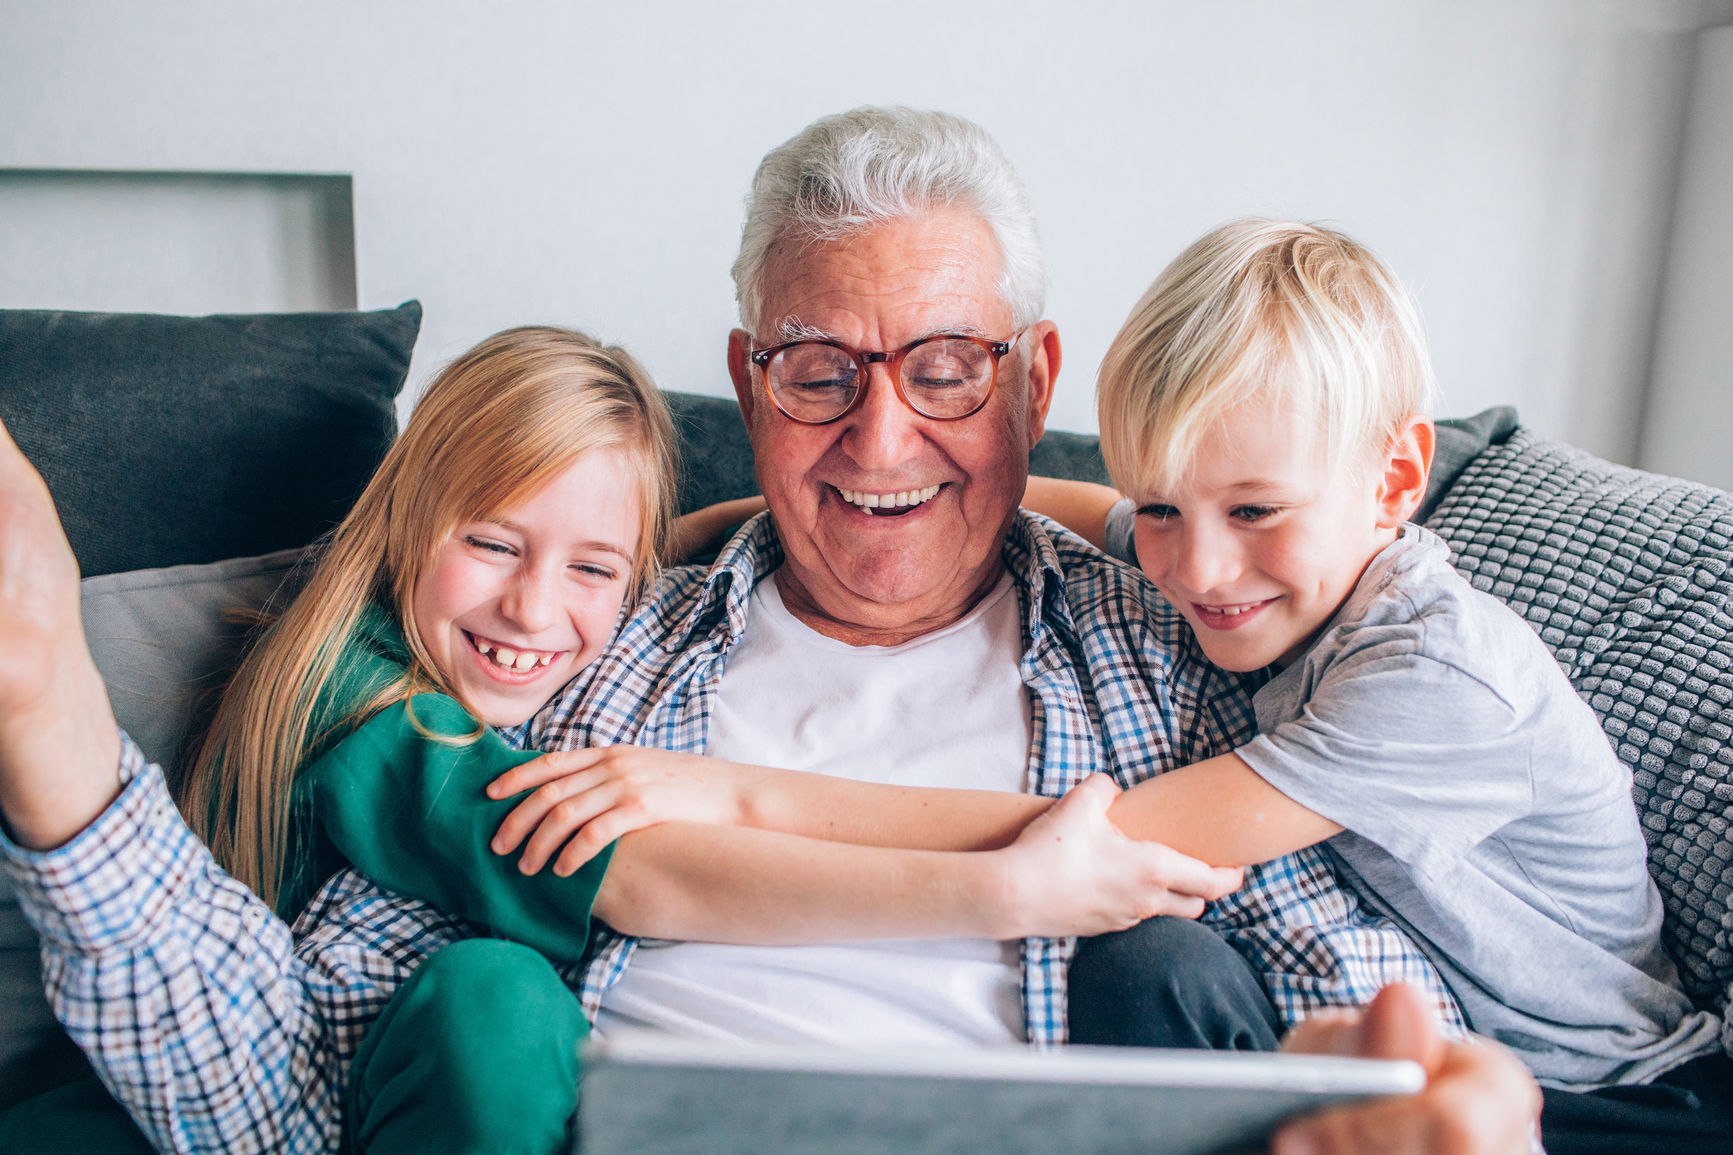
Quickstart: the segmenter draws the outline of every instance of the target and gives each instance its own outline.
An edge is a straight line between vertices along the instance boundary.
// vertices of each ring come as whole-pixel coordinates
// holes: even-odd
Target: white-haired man
[[[670,574],[604,657],[519,737],[539,747],[634,743],[885,782],[1059,795],[1098,768],[1126,783],[1231,747],[1252,723],[1246,688],[1183,652],[1183,624],[1130,574],[1018,509],[1030,448],[1040,436],[1061,356],[1055,326],[1041,319],[1040,253],[1016,175],[984,132],[959,118],[897,110],[862,110],[822,120],[768,156],[758,175],[736,274],[744,327],[730,336],[729,360],[771,514],[744,529],[710,571]],[[968,1044],[1065,1041],[1067,942],[1046,939],[762,948],[612,937],[602,943],[580,985],[602,1032],[656,1031],[724,1037]],[[1315,1119],[1284,1139],[1321,1149],[1432,1150],[1441,1134],[1511,1151],[1526,1142],[1530,1088],[1495,1049],[1440,1045],[1422,1009],[1387,996],[1349,1048],[1415,1054],[1440,1075],[1426,1095],[1391,1108]],[[272,1021],[221,1025],[246,1043],[280,1037],[301,1016],[342,1021],[348,1048],[359,1032],[353,1007],[370,1007],[419,963],[428,944],[474,933],[356,881],[322,892],[300,955],[333,982],[365,982],[370,996],[346,1002],[308,983],[274,997],[295,1005]],[[67,652],[77,612],[58,603],[48,695],[0,680],[0,806],[16,822],[29,813],[46,727],[72,747],[98,810],[113,792],[111,718],[93,709],[88,660]],[[660,879],[700,870],[717,852],[711,829],[666,824],[624,838],[594,910],[609,925],[645,934],[676,935],[650,899]],[[1257,918],[1330,926],[1352,919],[1315,859],[1254,876],[1221,916],[1225,933]],[[1361,1001],[1381,977],[1426,974],[1420,956],[1366,959],[1353,936],[1314,939],[1311,966],[1348,974],[1341,1001]],[[244,937],[218,952],[244,976],[218,965],[189,978],[220,998],[227,982],[281,983],[282,964]],[[38,556],[0,559],[0,578],[33,596],[55,585]],[[1298,1012],[1314,985],[1284,985],[1292,968],[1266,961],[1257,969]],[[1012,800],[987,824],[1000,832],[1042,808]],[[1184,923],[1175,940],[1207,952],[1214,936]],[[1211,886],[1194,881],[1171,909],[1193,912]],[[896,824],[865,807],[860,837]],[[993,840],[978,830],[952,831],[963,846]],[[306,1096],[292,1096],[282,1111],[306,1111]],[[849,821],[814,812],[815,828]],[[1173,861],[1176,880],[1200,865]],[[200,1062],[170,1046],[167,1061]],[[330,1135],[328,1117],[304,1133]],[[1353,934],[1381,933],[1368,919]]]

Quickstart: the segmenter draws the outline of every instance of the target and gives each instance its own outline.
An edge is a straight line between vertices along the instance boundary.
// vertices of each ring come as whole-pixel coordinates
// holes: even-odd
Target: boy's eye
[[[1158,503],[1152,503],[1137,507],[1136,514],[1141,517],[1145,517],[1160,522],[1179,517],[1178,509],[1170,505]]]
[[[1235,506],[1230,513],[1235,519],[1248,522],[1257,522],[1273,515],[1279,511],[1274,506],[1253,505]]]

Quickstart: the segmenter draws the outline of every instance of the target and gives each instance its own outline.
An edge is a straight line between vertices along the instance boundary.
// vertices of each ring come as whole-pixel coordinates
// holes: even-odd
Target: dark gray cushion
[[[414,301],[392,310],[358,313],[194,317],[0,310],[0,418],[47,481],[85,576],[267,553],[305,545],[340,519],[368,479],[396,432],[394,400],[403,383],[422,314]]]
[[[1476,586],[1504,600],[1535,628],[1579,692],[1593,706],[1618,754],[1634,771],[1634,797],[1650,848],[1649,864],[1668,911],[1663,936],[1692,998],[1706,1009],[1725,1010],[1733,967],[1733,692],[1733,493],[1615,465],[1520,428],[1501,445],[1491,446],[1465,468],[1428,523],[1453,548],[1458,569]]]

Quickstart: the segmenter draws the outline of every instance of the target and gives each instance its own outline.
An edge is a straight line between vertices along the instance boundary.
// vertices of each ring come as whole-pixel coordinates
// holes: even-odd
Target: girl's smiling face
[[[531,498],[496,518],[462,523],[438,543],[411,596],[414,627],[448,688],[482,721],[493,726],[513,726],[528,720],[566,682],[597,656],[611,635],[631,581],[641,522],[639,486],[623,451],[611,448],[591,451]]]

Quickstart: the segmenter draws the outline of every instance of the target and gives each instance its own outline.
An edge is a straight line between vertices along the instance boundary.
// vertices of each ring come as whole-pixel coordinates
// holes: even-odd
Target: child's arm
[[[1264,862],[1325,840],[1344,828],[1291,799],[1263,779],[1236,754],[1230,753],[1160,774],[1120,794],[1109,813],[1114,824],[1131,838],[1155,841],[1214,864],[1243,866]]]
[[[1011,846],[984,854],[898,850],[828,842],[739,827],[670,823],[633,833],[619,842],[594,906],[595,913],[623,933],[660,938],[777,945],[892,938],[1054,936],[1107,933],[1161,913],[1195,918],[1206,901],[1235,889],[1240,872],[1213,869],[1158,845],[1127,840],[1107,819],[1107,807],[1116,791],[1108,778],[1097,774],[1032,823]]]
[[[487,787],[490,798],[504,799],[532,789],[501,825],[491,845],[502,855],[524,845],[519,869],[533,873],[553,858],[555,872],[568,873],[625,833],[668,821],[732,824],[860,845],[931,850],[988,850],[1006,846],[1053,802],[1040,796],[983,791],[889,786],[802,772],[751,766],[645,748],[618,746],[552,753],[513,769]],[[1233,753],[1156,776],[1119,795],[1110,812],[1114,825],[1132,838],[1162,844],[1217,866],[1242,866],[1268,860],[1332,836],[1342,828],[1279,793]]]
[[[427,694],[380,712],[308,770],[321,827],[356,868],[387,889],[428,902],[565,961],[581,958],[588,941],[588,917],[593,909],[622,930],[661,937],[767,943],[819,942],[861,938],[1100,933],[1158,914],[1197,915],[1205,902],[1238,886],[1238,871],[1215,870],[1163,847],[1124,839],[1105,818],[1114,790],[1105,777],[1001,850],[988,854],[912,852],[813,840],[748,828],[667,823],[605,849],[570,876],[543,870],[527,877],[488,843],[515,800],[488,798],[486,785],[535,754],[511,749],[490,728],[472,742],[448,742],[428,735],[469,735],[475,724],[449,697]]]
[[[1021,506],[1056,520],[1100,549],[1106,549],[1106,523],[1108,513],[1122,497],[1118,492],[1108,487],[1091,483],[1043,477],[1031,475],[1028,480]]]
[[[673,523],[666,552],[670,563],[679,564],[697,557],[714,554],[742,524],[767,508],[763,497],[754,496],[713,504],[681,516]]]

